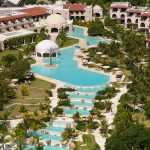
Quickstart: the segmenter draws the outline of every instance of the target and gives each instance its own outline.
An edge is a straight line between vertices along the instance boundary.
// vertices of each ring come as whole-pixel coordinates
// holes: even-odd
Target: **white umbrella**
[[[101,55],[102,59],[103,58],[109,57],[106,55]]]
[[[121,69],[117,67],[115,68],[112,69],[116,71],[120,70]]]
[[[102,66],[102,68],[107,69],[111,68],[109,67],[111,66]]]
[[[98,52],[95,54],[100,55],[102,54],[102,52]]]

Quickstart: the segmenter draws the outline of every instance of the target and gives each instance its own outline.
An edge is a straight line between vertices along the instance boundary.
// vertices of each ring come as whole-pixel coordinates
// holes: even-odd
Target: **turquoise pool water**
[[[70,150],[68,148],[55,146],[51,146],[45,145],[47,146],[44,146],[43,150]],[[29,145],[28,144],[24,150],[36,150],[36,146]]]
[[[96,37],[89,36],[85,36],[84,33],[84,29],[80,27],[74,26],[73,31],[74,32],[70,32],[69,35],[73,37],[85,39],[87,42],[87,43],[89,46],[98,44],[100,41],[100,39]]]
[[[93,106],[93,103],[84,102],[78,101],[72,101],[72,103],[76,106]]]
[[[77,109],[64,109],[65,114],[72,115],[77,112],[78,112],[82,115],[86,116],[90,114],[89,110]]]
[[[39,132],[34,133],[36,132],[28,132],[28,136],[32,136],[37,135],[37,136],[43,138],[41,139],[49,140],[47,139],[56,140],[62,140],[62,137],[61,136],[51,135]]]
[[[80,95],[76,94],[69,94],[69,97],[72,98],[76,98],[87,99],[91,99],[95,98],[95,95],[85,95],[87,94],[83,95],[79,94]]]
[[[32,66],[31,69],[32,72],[35,73],[51,78],[59,80],[70,84],[82,86],[94,86],[107,83],[108,81],[109,83],[109,76],[90,71],[83,69],[78,68],[77,63],[74,59],[73,61],[74,54],[76,49],[75,47],[70,47],[72,48],[67,48],[63,50],[60,51],[60,57],[53,60],[53,63],[59,65],[55,68],[45,68],[41,66]],[[90,44],[90,45],[97,44],[98,44],[99,40],[99,39],[94,37],[84,36],[83,33],[83,28],[75,28],[75,32],[71,33],[73,34],[71,35],[78,36],[85,38],[86,37]],[[43,60],[45,63],[49,63],[49,59],[45,59]],[[81,30],[82,32],[80,32]]]
[[[84,35],[84,28],[78,26],[74,26],[73,31],[74,32],[70,32],[69,35],[73,37],[85,39],[87,42],[88,46],[95,45],[99,43],[100,42],[100,38],[99,37],[95,37],[89,36]],[[111,43],[111,40],[104,40],[104,43]]]
[[[82,92],[97,92],[102,90],[106,88],[107,87],[103,87],[99,88],[85,88],[87,89],[76,88],[77,91]]]
[[[63,132],[64,130],[64,128],[52,126],[47,126],[49,127],[44,128],[49,131],[59,132]]]

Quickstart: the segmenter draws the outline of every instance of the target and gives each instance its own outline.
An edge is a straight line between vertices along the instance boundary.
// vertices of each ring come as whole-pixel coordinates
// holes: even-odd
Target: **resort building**
[[[150,39],[146,39],[145,41],[146,47],[150,47]]]
[[[56,53],[53,53],[58,49],[58,45],[54,42],[49,40],[44,40],[40,42],[36,45],[35,49],[36,51],[36,58],[50,57],[50,55],[55,54],[56,56]]]
[[[37,6],[43,7],[49,10],[49,14],[55,14],[53,13],[61,14],[64,18],[72,20],[74,19],[87,20],[85,21],[92,20],[93,20],[97,18],[102,18],[103,16],[103,9],[98,5],[97,5],[93,7],[92,5],[80,4],[82,3],[76,4],[78,3],[72,4],[67,4],[64,2],[60,0],[58,2],[57,0],[54,4],[48,5],[36,5]],[[35,7],[35,5],[28,5],[28,6],[25,7],[32,8],[30,7]]]
[[[125,28],[139,28],[137,29],[141,30],[147,34],[148,33],[150,33],[150,8],[146,7],[132,6],[131,5],[129,2],[115,2],[111,4],[110,11],[110,17],[113,19],[117,20],[118,23],[126,25],[125,26]]]
[[[147,9],[139,15],[140,17],[138,25],[138,28],[144,31],[145,31],[146,35],[148,33],[150,33],[150,8],[148,9]]]
[[[117,20],[118,23],[123,24],[125,23],[126,10],[131,7],[131,4],[128,2],[114,2],[111,4],[110,11],[110,17],[113,19]]]
[[[49,38],[54,41],[56,41],[59,32],[61,28],[65,28],[67,32],[68,31],[72,31],[72,29],[73,19],[90,20],[92,20],[96,18],[100,18],[103,16],[103,12],[101,7],[97,5],[93,7],[92,6],[92,5],[89,6],[85,4],[65,4],[65,2],[61,1],[56,1],[56,3],[48,5],[28,5],[24,7],[18,7],[0,8],[0,50],[3,50],[10,47],[8,47],[8,43],[7,41],[14,38],[18,38],[18,42],[22,44],[31,43],[29,42],[34,42],[36,32],[38,33],[43,29],[48,29]],[[30,38],[27,38],[27,42],[25,37],[31,35]],[[20,1],[16,0],[16,3]]]
[[[7,41],[14,38],[20,37],[17,42],[21,42],[22,44],[26,44],[25,36],[32,35],[34,36],[30,36],[30,40],[28,37],[27,41],[28,41],[27,43],[33,42],[35,37],[35,32],[40,32],[41,29],[45,28],[45,25],[41,23],[39,23],[42,19],[46,19],[49,14],[48,13],[47,9],[39,7],[36,7],[32,8],[9,8],[9,11],[8,8],[1,8],[0,11],[0,50],[5,50],[3,49],[8,48]]]
[[[139,26],[139,22],[141,21],[141,16],[140,18],[141,13],[145,11],[146,8],[144,7],[133,6],[131,7],[126,10],[125,23],[125,28],[134,27],[138,28],[137,27]]]
[[[51,14],[53,15],[48,16],[46,20],[45,21],[46,28],[48,31],[48,35],[50,36],[51,40],[56,41],[58,35],[60,30],[63,28],[64,29],[68,32],[71,32],[72,31],[72,27],[73,21],[71,20],[66,20],[62,15],[58,14]]]
[[[97,6],[92,7],[92,5],[89,5],[89,6],[85,4],[64,4],[63,7],[64,9],[68,9],[69,10],[70,18],[71,19],[76,19],[87,20],[91,20],[97,18],[102,18],[103,14],[103,10],[100,6],[96,5]]]
[[[2,6],[5,7],[16,7],[22,5],[22,0],[4,0]]]

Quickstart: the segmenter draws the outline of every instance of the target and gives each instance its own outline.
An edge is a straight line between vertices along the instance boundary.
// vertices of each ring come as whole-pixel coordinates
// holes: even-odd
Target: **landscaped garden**
[[[84,22],[80,22],[83,26],[87,26],[89,35],[94,36],[103,36],[111,37],[113,41],[109,45],[102,42],[96,47],[89,48],[86,52],[87,58],[87,62],[92,62],[92,64],[83,64],[88,67],[107,72],[117,73],[118,69],[126,78],[124,83],[114,83],[104,89],[98,89],[92,96],[87,89],[58,88],[56,92],[58,101],[56,107],[51,108],[50,102],[53,94],[51,90],[56,85],[36,78],[34,80],[34,75],[30,73],[30,58],[33,51],[33,45],[29,45],[25,46],[21,55],[18,55],[16,50],[9,52],[9,50],[0,53],[1,65],[2,69],[0,73],[0,120],[4,120],[0,124],[0,128],[1,138],[0,142],[3,146],[7,141],[5,140],[8,135],[12,137],[11,142],[13,141],[19,149],[24,149],[27,144],[36,145],[38,150],[43,149],[44,145],[39,141],[43,138],[50,147],[53,140],[58,142],[60,146],[64,145],[70,147],[75,150],[100,150],[100,146],[95,141],[100,140],[99,136],[101,136],[101,140],[106,139],[105,150],[128,150],[132,149],[139,150],[150,150],[150,99],[150,62],[149,64],[150,49],[145,47],[144,36],[141,32],[131,30],[127,31],[108,17],[106,17],[103,22],[97,20],[86,23]],[[62,29],[58,37],[58,43],[60,47],[69,46],[78,43],[77,39],[67,37],[66,32]],[[23,121],[17,125],[13,131],[9,132],[9,123],[5,120],[16,117],[14,116],[21,116]],[[40,41],[47,36],[41,32],[41,36],[38,37],[37,41]],[[121,89],[128,89],[118,100],[119,94],[124,91]],[[16,80],[16,84],[11,84],[12,80]],[[44,127],[53,128],[53,130],[47,129]],[[98,138],[92,135],[99,134]],[[82,141],[79,141],[80,136],[82,136]],[[110,4],[107,0],[105,4]],[[55,136],[56,132],[61,132]],[[29,135],[30,131],[34,134]],[[95,1],[92,4],[99,3]],[[89,90],[97,90],[95,88]],[[73,146],[69,146],[71,142]],[[91,1],[87,2],[91,4]]]

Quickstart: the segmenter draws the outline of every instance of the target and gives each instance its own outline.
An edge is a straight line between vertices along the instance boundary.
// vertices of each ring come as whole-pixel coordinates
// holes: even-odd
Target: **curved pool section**
[[[59,52],[61,53],[60,57],[53,60],[53,63],[59,65],[55,68],[45,68],[42,66],[32,66],[31,71],[37,74],[58,80],[74,85],[83,86],[94,86],[107,83],[109,80],[109,76],[86,70],[84,69],[78,68],[77,63],[77,61],[74,61],[73,58],[75,51],[75,47],[70,47],[72,48],[65,49]],[[45,64],[46,63],[49,63],[49,59],[44,59]]]
[[[38,66],[32,66],[31,69],[32,72],[46,77],[62,81],[66,83],[66,84],[70,84],[74,86],[97,86],[108,83],[106,82],[109,82],[109,76],[91,71],[79,68],[78,67],[77,61],[73,60],[75,52],[75,51],[77,47],[71,47],[60,51],[60,57],[53,59],[53,63],[58,65],[57,66],[56,68],[45,68],[42,66],[36,65]],[[69,35],[76,38],[80,38],[85,39],[89,46],[98,44],[100,42],[100,38],[96,37],[92,37],[90,36],[84,35],[84,28],[76,26],[75,25],[73,32],[69,33]],[[46,63],[49,63],[49,59],[44,59],[42,60]],[[105,40],[106,43],[112,42],[109,40]]]

